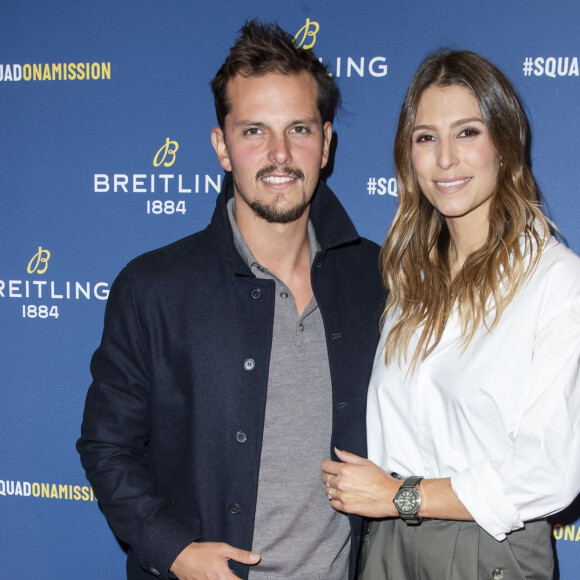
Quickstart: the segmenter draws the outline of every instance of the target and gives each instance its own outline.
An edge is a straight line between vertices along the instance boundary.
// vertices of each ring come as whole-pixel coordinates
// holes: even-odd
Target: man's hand
[[[190,544],[176,557],[170,569],[173,574],[180,580],[231,580],[239,577],[232,573],[228,566],[228,560],[232,560],[249,565],[256,565],[260,560],[260,555],[237,548],[224,543],[206,542],[195,542]]]

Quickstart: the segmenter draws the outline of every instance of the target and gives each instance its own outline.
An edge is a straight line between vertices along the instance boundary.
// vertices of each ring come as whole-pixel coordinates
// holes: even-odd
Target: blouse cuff
[[[452,488],[459,499],[472,516],[478,525],[498,541],[505,539],[507,533],[524,527],[524,523],[514,505],[509,501],[504,492],[501,479],[494,465],[490,461],[475,464],[455,475],[451,479]]]

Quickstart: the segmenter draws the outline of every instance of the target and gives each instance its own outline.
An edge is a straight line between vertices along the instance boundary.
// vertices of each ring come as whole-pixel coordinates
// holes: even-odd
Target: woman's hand
[[[332,507],[340,511],[375,518],[399,516],[393,502],[393,498],[402,482],[392,477],[371,461],[358,456],[335,448],[336,455],[343,463],[327,460],[322,463],[323,476],[322,480],[326,485],[324,492],[329,498]]]

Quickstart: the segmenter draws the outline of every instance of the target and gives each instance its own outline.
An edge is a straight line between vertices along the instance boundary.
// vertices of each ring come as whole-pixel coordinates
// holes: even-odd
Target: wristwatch
[[[411,476],[406,479],[397,492],[393,500],[396,508],[400,516],[407,525],[419,525],[423,519],[417,515],[421,504],[421,499],[418,491],[418,487],[423,477],[419,476]]]

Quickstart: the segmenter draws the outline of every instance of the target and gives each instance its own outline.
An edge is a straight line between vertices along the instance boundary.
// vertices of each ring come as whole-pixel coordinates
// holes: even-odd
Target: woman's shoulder
[[[551,236],[544,248],[540,259],[540,263],[545,268],[564,268],[568,271],[570,276],[580,276],[580,257],[563,243]]]
[[[531,284],[537,284],[543,287],[544,291],[551,295],[552,299],[559,302],[573,300],[580,304],[580,257],[563,243],[551,237],[543,250],[536,268],[531,277]]]

